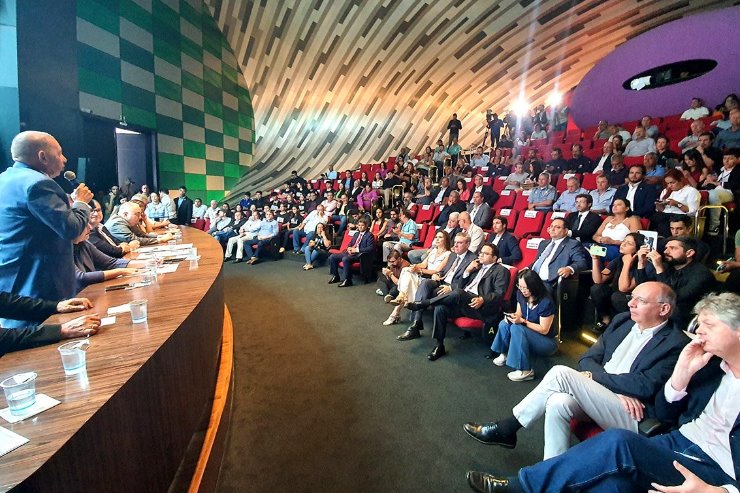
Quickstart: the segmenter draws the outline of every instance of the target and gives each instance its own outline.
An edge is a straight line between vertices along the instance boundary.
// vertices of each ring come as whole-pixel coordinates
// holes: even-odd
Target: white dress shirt
[[[659,330],[663,328],[667,322],[663,322],[658,326],[641,331],[635,322],[629,333],[616,348],[609,361],[604,365],[604,369],[607,373],[615,375],[629,373],[634,361],[642,350]]]

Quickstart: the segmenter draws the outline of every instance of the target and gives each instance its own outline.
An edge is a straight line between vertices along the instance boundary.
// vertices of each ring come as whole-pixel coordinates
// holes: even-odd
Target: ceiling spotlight
[[[547,105],[551,107],[556,107],[560,104],[562,100],[562,95],[557,91],[553,91],[549,96],[547,100]]]
[[[529,105],[524,99],[519,99],[512,104],[512,109],[516,115],[523,116],[527,116],[529,113]]]

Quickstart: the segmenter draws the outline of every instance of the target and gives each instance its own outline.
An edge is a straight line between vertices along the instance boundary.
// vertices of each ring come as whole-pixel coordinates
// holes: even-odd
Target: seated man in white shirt
[[[651,138],[646,136],[646,131],[642,126],[637,126],[634,132],[634,138],[626,146],[624,152],[624,156],[644,156],[647,152],[656,152],[655,141]]]
[[[667,434],[647,438],[636,433],[619,429],[608,430],[551,460],[521,469],[515,477],[504,478],[477,472],[468,472],[468,483],[475,491],[496,492],[520,491],[527,492],[554,492],[569,491],[592,492],[615,491],[706,492],[737,492],[740,478],[740,460],[737,430],[739,425],[740,391],[738,376],[740,372],[740,297],[735,294],[724,293],[719,295],[709,295],[697,304],[695,311],[698,315],[697,337],[684,347],[669,379],[657,394],[655,403],[656,415],[659,420],[678,423],[679,428]]]
[[[708,109],[704,106],[702,101],[699,97],[694,97],[691,101],[690,108],[683,112],[680,118],[682,120],[696,120],[709,115],[710,113]]]

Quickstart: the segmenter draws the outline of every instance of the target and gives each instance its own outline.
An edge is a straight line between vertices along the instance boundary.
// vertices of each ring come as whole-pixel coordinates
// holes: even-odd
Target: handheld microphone
[[[66,180],[69,181],[73,188],[77,188],[80,184],[78,180],[77,181],[77,176],[75,172],[71,171],[65,171],[63,175]]]

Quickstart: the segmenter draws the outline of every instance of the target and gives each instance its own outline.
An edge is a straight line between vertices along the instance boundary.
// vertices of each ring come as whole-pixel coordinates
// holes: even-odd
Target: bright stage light
[[[512,108],[515,114],[519,116],[525,116],[529,115],[529,105],[524,99],[519,99],[513,103]]]
[[[547,105],[551,107],[558,107],[562,100],[562,96],[559,92],[555,91],[551,93],[547,100]]]

